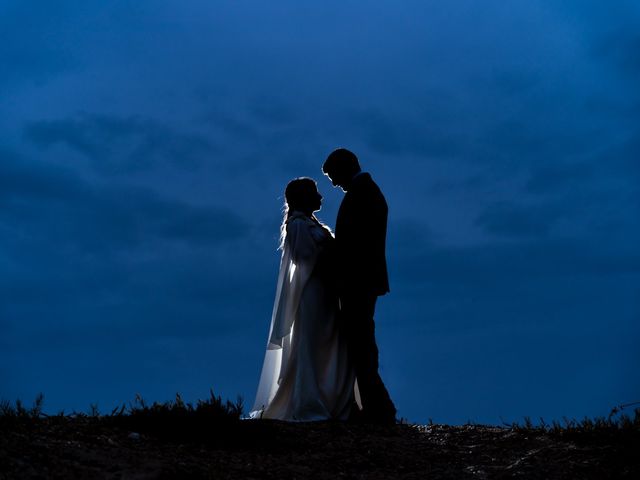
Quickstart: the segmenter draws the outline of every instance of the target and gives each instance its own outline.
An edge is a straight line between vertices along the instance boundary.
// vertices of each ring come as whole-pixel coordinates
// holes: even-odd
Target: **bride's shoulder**
[[[285,229],[287,236],[294,235],[298,236],[299,234],[305,235],[312,228],[313,222],[306,216],[297,212],[293,212],[287,219],[285,223]]]
[[[330,229],[324,225],[306,215],[297,212],[293,212],[286,222],[286,229],[287,235],[303,235],[311,238],[316,242],[321,242],[332,236]]]
[[[297,212],[293,212],[286,220],[286,225],[287,229],[294,228],[298,228],[304,226],[310,226],[314,224],[311,219],[305,215]]]

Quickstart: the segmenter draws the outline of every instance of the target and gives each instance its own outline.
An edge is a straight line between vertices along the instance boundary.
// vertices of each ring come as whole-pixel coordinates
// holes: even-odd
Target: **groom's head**
[[[358,159],[354,153],[344,148],[338,148],[331,153],[324,162],[322,169],[324,174],[328,176],[334,186],[338,186],[346,191],[355,175],[361,171]]]

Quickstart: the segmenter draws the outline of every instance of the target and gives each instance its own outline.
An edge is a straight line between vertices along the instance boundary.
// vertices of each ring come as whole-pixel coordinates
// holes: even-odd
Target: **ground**
[[[434,479],[497,478],[575,479],[640,478],[640,436],[637,430],[553,432],[539,429],[481,426],[410,425],[380,426],[327,422],[291,424],[282,422],[241,420],[203,426],[192,435],[183,429],[176,437],[174,428],[164,429],[161,424],[143,425],[145,431],[132,431],[132,424],[109,417],[89,416],[57,416],[0,423],[0,479],[58,478],[135,479],[175,478],[320,479],[352,478],[359,479],[424,478]]]

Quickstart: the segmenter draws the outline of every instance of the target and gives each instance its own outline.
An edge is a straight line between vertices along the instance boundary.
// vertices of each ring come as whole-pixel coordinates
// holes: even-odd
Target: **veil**
[[[287,221],[286,234],[280,265],[276,291],[264,361],[254,404],[248,418],[259,418],[266,406],[270,404],[278,389],[282,374],[286,369],[286,364],[289,358],[293,326],[295,322],[302,292],[313,271],[317,257],[317,249],[309,227],[310,219],[300,212],[293,212]]]

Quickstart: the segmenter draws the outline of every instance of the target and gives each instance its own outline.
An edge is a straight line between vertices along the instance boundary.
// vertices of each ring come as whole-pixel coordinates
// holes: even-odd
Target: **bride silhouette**
[[[322,197],[317,190],[316,182],[310,178],[298,178],[289,182],[285,190],[285,213],[281,231],[282,256],[266,352],[255,402],[249,417],[297,421],[310,421],[332,419],[347,420],[354,400],[354,372],[349,362],[346,341],[341,334],[337,324],[338,297],[333,284],[332,268],[334,238],[329,228],[319,222],[313,213],[320,210]]]

